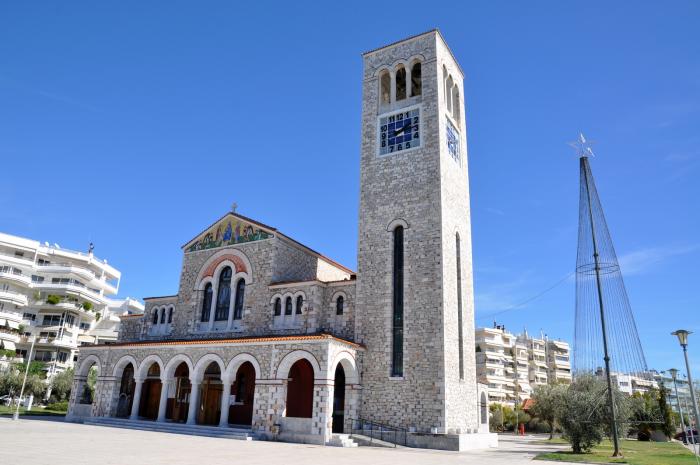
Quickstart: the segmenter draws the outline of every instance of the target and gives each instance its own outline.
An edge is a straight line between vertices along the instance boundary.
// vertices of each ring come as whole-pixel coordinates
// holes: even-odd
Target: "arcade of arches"
[[[76,395],[70,400],[69,419],[92,416],[109,416],[128,419],[226,427],[249,428],[260,437],[284,439],[285,425],[293,425],[294,434],[326,442],[332,433],[342,432],[348,419],[357,415],[360,389],[356,353],[362,350],[359,345],[327,336],[305,336],[305,340],[318,338],[305,344],[292,344],[294,337],[281,337],[276,339],[291,339],[290,343],[233,347],[222,342],[193,347],[168,344],[151,351],[155,344],[133,351],[135,343],[121,349],[119,345],[84,347],[75,377],[73,393],[86,392],[89,371],[97,369],[99,373],[92,398]],[[141,351],[145,356],[137,358]]]

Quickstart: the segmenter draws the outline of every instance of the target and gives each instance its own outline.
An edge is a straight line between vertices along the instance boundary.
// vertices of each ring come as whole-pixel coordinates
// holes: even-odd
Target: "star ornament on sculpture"
[[[574,141],[567,143],[576,150],[576,154],[579,158],[582,157],[593,157],[595,156],[590,146],[596,141],[587,140],[582,133],[580,133],[578,139]]]

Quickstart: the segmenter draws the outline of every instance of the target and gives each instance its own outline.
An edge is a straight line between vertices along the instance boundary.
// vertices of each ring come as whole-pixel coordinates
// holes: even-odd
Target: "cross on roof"
[[[590,146],[595,142],[586,139],[582,133],[580,133],[578,139],[575,141],[570,142],[567,144],[575,149],[578,157],[591,157],[595,156]]]

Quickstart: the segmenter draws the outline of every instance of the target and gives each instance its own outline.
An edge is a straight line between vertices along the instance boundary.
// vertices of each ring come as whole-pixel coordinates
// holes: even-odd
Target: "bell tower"
[[[362,124],[360,214],[359,224],[356,339],[367,347],[363,372],[362,417],[396,426],[415,427],[418,432],[463,433],[476,431],[478,425],[475,362],[470,212],[462,71],[438,30],[434,30],[364,53]]]

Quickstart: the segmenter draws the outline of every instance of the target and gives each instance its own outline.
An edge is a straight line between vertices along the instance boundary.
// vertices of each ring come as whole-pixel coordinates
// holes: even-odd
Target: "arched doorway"
[[[175,370],[174,374],[175,394],[174,398],[169,398],[166,410],[166,418],[170,419],[176,422],[186,422],[188,413],[191,389],[191,385],[189,377],[190,373],[187,363],[181,362]]]
[[[132,408],[134,394],[135,390],[134,367],[132,363],[128,363],[126,367],[123,370],[121,378],[117,406],[116,416],[122,418],[129,418]]]
[[[314,371],[312,366],[308,360],[304,359],[300,359],[291,366],[289,373],[289,379],[287,389],[286,417],[312,418],[314,376]]]
[[[198,420],[198,424],[211,425],[219,425],[221,409],[221,398],[223,390],[223,386],[221,378],[221,370],[217,362],[211,362],[207,367],[204,373],[201,388],[200,404]]]
[[[345,394],[346,381],[345,372],[341,364],[339,362],[335,370],[334,383],[333,410],[332,419],[332,433],[343,433],[344,428]]]
[[[251,362],[244,362],[238,369],[234,383],[233,382],[231,393],[235,398],[235,402],[229,407],[229,423],[237,425],[252,425],[252,418],[254,397],[255,385],[255,369]]]
[[[152,420],[157,420],[162,385],[160,377],[160,367],[157,362],[153,362],[148,369],[147,374],[142,387],[141,401],[139,407],[139,416]]]

